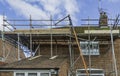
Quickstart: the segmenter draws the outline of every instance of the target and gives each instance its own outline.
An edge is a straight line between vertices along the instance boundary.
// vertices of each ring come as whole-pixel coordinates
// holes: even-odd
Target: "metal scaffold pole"
[[[20,59],[20,36],[18,32],[17,36],[18,34],[18,62]]]
[[[112,26],[110,26],[110,33],[111,37],[112,49],[113,60],[115,72],[115,76],[118,76],[117,65],[115,56],[114,47],[113,37],[112,30]]]
[[[32,51],[32,23],[31,14],[30,17],[30,46],[31,58],[33,56]]]
[[[68,42],[69,44],[69,48],[70,60],[70,76],[73,76],[73,65],[72,67],[73,62],[73,58],[72,55],[73,57],[72,52],[72,48],[71,47],[72,43],[71,40],[72,42],[71,37],[72,32],[71,27],[69,27],[70,29],[70,37]]]
[[[3,24],[2,37],[2,48],[4,61],[5,61],[5,41],[4,37],[5,27],[5,21],[4,23],[5,19],[4,14],[3,15]]]
[[[90,52],[91,46],[90,48],[91,43],[90,38],[90,29],[89,20],[89,16],[88,19],[88,35],[89,33],[88,38],[88,45],[89,57],[89,70],[91,75],[91,50]]]
[[[52,14],[50,18],[51,22],[50,20],[51,24],[50,30],[51,34],[50,36],[51,42],[50,46],[51,50],[51,57],[53,57],[53,42],[52,44],[53,39],[52,28],[53,23],[52,22]]]

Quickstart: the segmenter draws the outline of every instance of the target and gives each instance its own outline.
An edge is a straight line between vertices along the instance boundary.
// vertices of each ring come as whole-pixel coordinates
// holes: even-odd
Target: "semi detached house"
[[[23,59],[20,59],[17,61],[0,66],[0,76],[115,76],[117,72],[117,76],[120,76],[120,28],[118,27],[114,29],[112,27],[110,30],[110,27],[108,23],[108,19],[105,12],[101,12],[99,21],[97,26],[90,25],[82,26],[73,26],[71,22],[71,19],[69,15],[58,22],[58,23],[66,18],[68,18],[69,21],[70,19],[70,23],[64,27],[57,27],[57,23],[56,22],[56,26],[50,26],[53,28],[38,29],[34,29],[34,28],[22,30],[17,29],[13,31],[8,32],[4,32],[4,35],[8,36],[25,46],[31,51],[31,56],[27,58]],[[22,48],[19,46],[19,44],[17,48]],[[18,53],[19,53],[19,49],[18,49]]]

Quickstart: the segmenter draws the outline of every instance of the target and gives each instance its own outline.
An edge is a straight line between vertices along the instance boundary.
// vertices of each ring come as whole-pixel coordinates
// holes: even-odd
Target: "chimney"
[[[99,24],[100,28],[104,28],[108,27],[108,17],[106,13],[107,12],[101,11],[103,12],[100,12]]]

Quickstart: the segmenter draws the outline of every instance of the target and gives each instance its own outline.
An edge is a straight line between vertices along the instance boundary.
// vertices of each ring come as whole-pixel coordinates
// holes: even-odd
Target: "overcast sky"
[[[74,25],[81,25],[81,19],[86,18],[99,18],[98,5],[98,1],[100,0],[0,0],[0,23],[2,23],[2,16],[4,12],[7,19],[28,19],[29,17],[29,15],[31,15],[33,19],[49,19],[50,15],[52,15],[54,19],[58,19],[63,17],[67,15],[68,14],[70,14],[72,18]],[[120,14],[120,0],[101,0],[101,6],[104,10],[105,11],[106,11],[110,19],[111,18],[115,18],[117,14]]]

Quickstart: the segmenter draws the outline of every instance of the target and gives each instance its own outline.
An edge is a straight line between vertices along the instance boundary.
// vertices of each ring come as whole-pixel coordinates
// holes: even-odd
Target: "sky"
[[[101,1],[100,3],[100,7],[103,8],[104,11],[107,12],[108,17],[110,18],[114,18],[118,15],[116,14],[120,14],[120,0],[0,0],[0,30],[2,30],[2,26],[3,22],[2,23],[3,13],[4,13],[6,19],[29,19],[31,14],[32,19],[50,19],[51,14],[52,16],[52,18],[55,19],[60,19],[64,17],[69,14],[70,14],[74,26],[80,26],[82,23],[81,19],[91,18],[95,18],[98,19],[99,17],[99,10],[98,12],[99,1]]]

